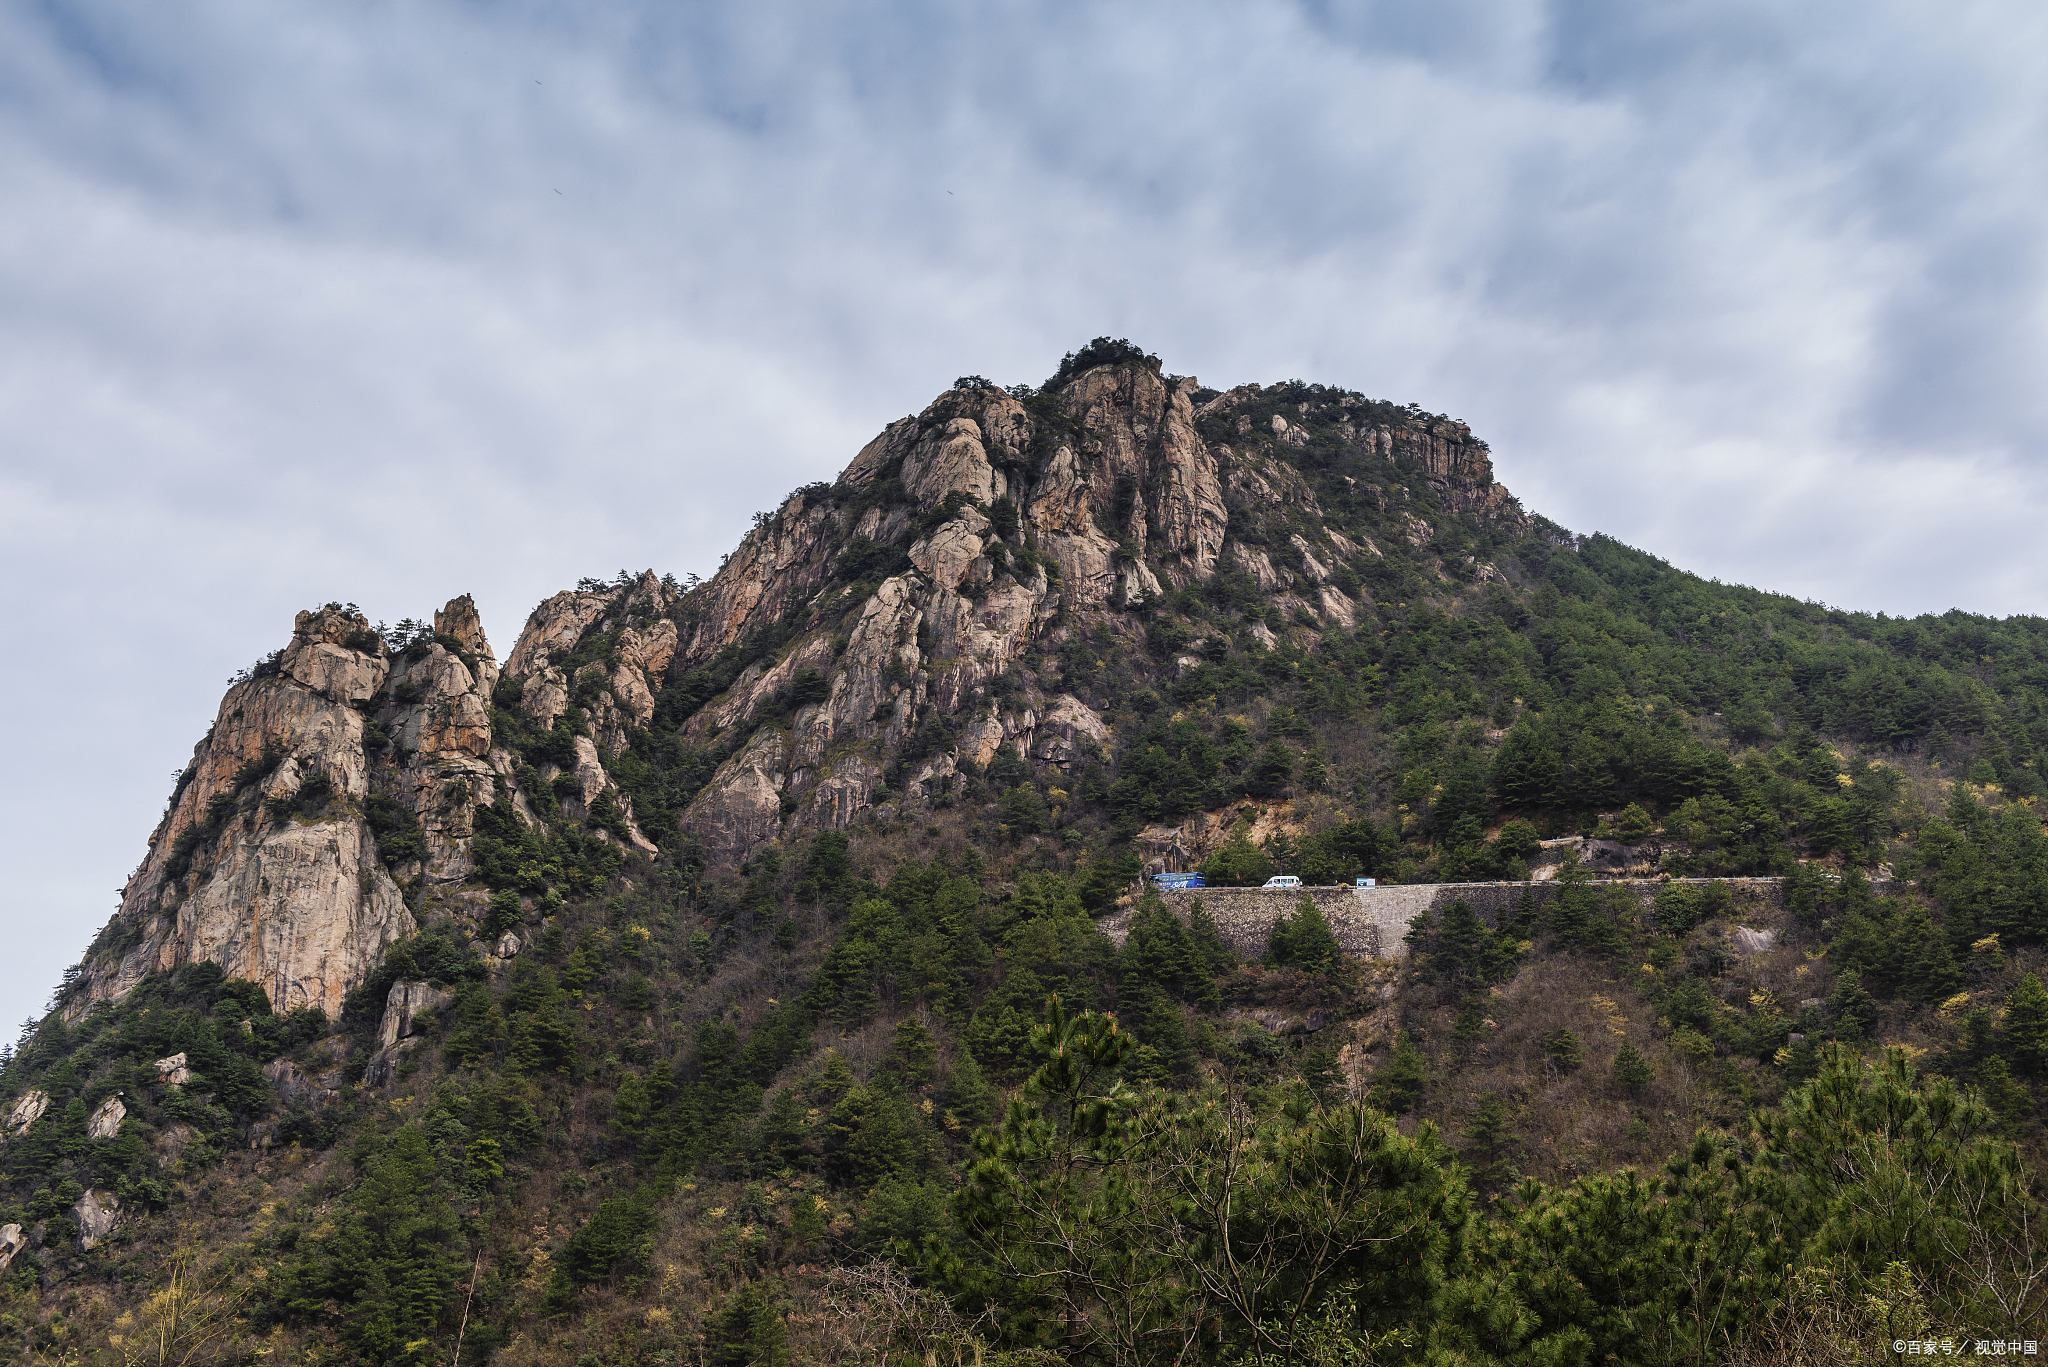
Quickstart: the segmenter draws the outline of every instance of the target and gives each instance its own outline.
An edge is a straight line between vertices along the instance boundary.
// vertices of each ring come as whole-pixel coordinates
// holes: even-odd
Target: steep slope
[[[1873,1334],[1866,1307],[1975,1315],[2041,1247],[2015,1138],[2038,1159],[2048,1066],[2048,842],[2034,805],[2048,732],[2048,623],[1951,615],[1902,623],[1700,580],[1602,537],[1576,537],[1520,508],[1462,423],[1300,381],[1214,391],[1102,338],[1035,390],[968,377],[758,520],[711,580],[587,579],[536,607],[500,668],[469,598],[389,628],[330,603],[230,688],[113,919],[0,1072],[0,1360],[123,1360],[169,1321],[219,1325],[218,1356],[282,1363],[812,1361],[1032,1348],[1108,1362],[1234,1360],[1283,1312],[1267,1291],[1201,1311],[1193,1339],[1165,1312],[1214,1238],[1163,1250],[1091,1232],[1102,1261],[1058,1293],[1009,1239],[1048,1211],[1001,1167],[1071,1133],[1004,1110],[1060,1038],[1130,1087],[1101,1086],[1102,1151],[1158,1234],[1171,1184],[1248,1153],[1294,1192],[1359,1179],[1414,1219],[1296,1280],[1319,1335],[1370,1334],[1385,1360],[1696,1362],[1823,1330],[1843,1353]],[[1784,1172],[1829,1170],[1806,1136],[1816,1075],[1845,1116],[1864,1104],[1940,1132],[1898,1160],[1994,1179],[1998,1200],[1938,1228],[1992,1239],[1977,1286],[1931,1244],[1900,1245]],[[1427,893],[1405,962],[1343,960],[1315,900],[1217,928],[1251,899],[1131,896],[1143,868],[1197,864],[1217,883],[1548,879],[1548,892]],[[2037,1332],[2042,1295],[2020,1288],[1997,1333]],[[1903,1048],[1870,1075],[1828,1046]],[[1129,1278],[1128,1295],[1071,1291],[1097,1273]],[[1610,1169],[1672,1160],[1662,1187]]]

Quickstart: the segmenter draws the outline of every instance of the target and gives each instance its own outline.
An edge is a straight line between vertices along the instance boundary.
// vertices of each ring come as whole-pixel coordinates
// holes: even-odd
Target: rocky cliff
[[[759,523],[715,577],[681,601],[672,683],[735,653],[753,657],[683,728],[701,742],[748,731],[680,820],[716,861],[740,861],[791,825],[836,828],[870,808],[885,815],[942,801],[962,763],[985,767],[1003,745],[1064,768],[1107,750],[1109,729],[1063,677],[1056,653],[1077,638],[1121,641],[1140,662],[1164,597],[1232,575],[1266,600],[1282,632],[1311,645],[1318,631],[1357,624],[1381,550],[1362,522],[1451,557],[1438,573],[1485,577],[1492,568],[1436,541],[1446,514],[1524,530],[1520,506],[1493,480],[1488,452],[1463,426],[1317,387],[1251,385],[1220,394],[1140,360],[1087,367],[1040,393],[965,383],[879,434],[832,484],[802,489]]]
[[[618,867],[617,858],[682,840],[713,865],[735,865],[793,829],[827,829],[949,803],[962,775],[980,772],[1005,753],[1064,772],[1109,759],[1117,740],[1095,704],[1109,688],[1171,677],[1220,647],[1173,625],[1170,598],[1186,592],[1258,601],[1250,641],[1313,647],[1321,631],[1356,627],[1380,578],[1397,585],[1419,559],[1436,577],[1483,580],[1492,572],[1457,528],[1527,526],[1465,426],[1315,385],[1206,389],[1128,348],[1079,358],[1042,391],[963,380],[918,414],[890,423],[832,482],[809,485],[760,518],[711,581],[685,586],[649,573],[560,592],[534,610],[501,669],[467,595],[391,633],[337,603],[299,615],[289,644],[234,683],[180,780],[146,857],[64,1001],[68,1015],[125,995],[143,975],[200,959],[262,984],[279,1011],[309,1006],[331,1014],[423,914],[454,914],[483,934],[486,886],[517,891],[528,908]],[[1387,540],[1401,542],[1400,568],[1385,569]]]
[[[354,610],[334,604],[298,615],[289,644],[233,683],[178,783],[144,861],[123,890],[120,909],[95,943],[64,1003],[74,1020],[97,1002],[121,999],[144,975],[200,960],[218,963],[229,976],[259,982],[279,1012],[310,1006],[330,1015],[375,968],[389,945],[417,930],[421,902],[462,901],[462,887],[473,878],[476,811],[502,800],[518,759],[493,743],[492,695],[500,672],[473,602],[465,594],[391,643]],[[591,797],[609,783],[594,759],[567,767]],[[545,607],[521,648],[545,669]]]

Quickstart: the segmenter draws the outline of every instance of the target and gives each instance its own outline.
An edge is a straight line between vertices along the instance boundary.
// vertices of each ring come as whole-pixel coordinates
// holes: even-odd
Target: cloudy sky
[[[545,593],[623,568],[710,572],[756,508],[840,468],[865,439],[966,373],[1035,383],[1093,335],[1127,336],[1212,385],[1305,377],[1464,417],[1493,444],[1500,476],[1529,506],[1578,531],[1603,530],[1700,572],[1868,610],[2039,612],[2048,572],[2034,541],[2048,495],[2043,244],[2048,242],[2048,11],[2034,3],[1251,2],[751,4],[0,0],[0,601],[17,662],[7,673],[0,1008],[28,1016],[106,918],[230,672],[286,642],[294,610],[338,598],[394,621],[472,591],[501,654]]]

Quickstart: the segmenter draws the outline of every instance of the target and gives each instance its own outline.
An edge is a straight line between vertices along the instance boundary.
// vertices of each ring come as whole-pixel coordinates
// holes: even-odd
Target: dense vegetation
[[[1628,1363],[1867,1362],[1898,1340],[2037,1341],[2048,1318],[2040,1184],[2048,1078],[2048,846],[2038,809],[2048,726],[2048,622],[1860,615],[1696,578],[1603,537],[1573,538],[1539,519],[1459,514],[1444,488],[1343,438],[1342,428],[1434,420],[1420,411],[1290,382],[1202,418],[1204,437],[1291,471],[1305,496],[1231,508],[1232,535],[1298,574],[1310,557],[1367,607],[1353,629],[1313,616],[1233,560],[1209,582],[1060,627],[991,688],[1000,707],[1070,691],[1109,723],[1115,745],[1059,768],[1005,747],[985,769],[966,763],[930,808],[770,846],[741,870],[711,871],[676,818],[747,737],[821,699],[827,680],[801,671],[747,721],[717,733],[689,722],[797,636],[789,619],[670,679],[610,770],[660,857],[630,852],[619,800],[574,801],[563,774],[626,617],[600,617],[566,661],[578,692],[554,728],[532,727],[508,686],[492,720],[519,763],[476,820],[477,884],[352,995],[340,1021],[272,1015],[260,989],[200,964],[148,979],[118,1005],[30,1023],[0,1078],[0,1120],[33,1095],[48,1109],[0,1149],[0,1217],[27,1238],[0,1278],[0,1360],[153,1361],[138,1346],[182,1333],[195,1361],[629,1364],[902,1361]],[[1125,898],[1150,839],[1208,813],[1224,833],[1203,865],[1213,883],[1520,879],[1542,865],[1551,888],[1483,918],[1465,901],[1415,923],[1399,963],[1347,960],[1313,898],[1238,953],[1204,906]],[[441,993],[402,1048],[378,1035],[387,992],[401,981]],[[833,582],[856,589],[902,567],[905,541],[842,548]],[[953,748],[952,718],[928,712],[887,762],[893,792],[912,763]],[[115,1193],[123,1219],[87,1252],[75,1220],[88,1189]],[[401,809],[368,810],[384,857],[401,864],[422,838]],[[1098,338],[1046,386],[1103,362],[1158,365],[1128,344]],[[1654,887],[1595,879],[1579,853],[1673,880]],[[213,816],[224,823],[254,800],[260,760]],[[87,1134],[110,1098],[126,1108],[110,1138]],[[508,930],[525,942],[509,963],[484,954]],[[182,1052],[191,1077],[164,1082],[157,1061]],[[515,789],[543,825],[510,816]]]

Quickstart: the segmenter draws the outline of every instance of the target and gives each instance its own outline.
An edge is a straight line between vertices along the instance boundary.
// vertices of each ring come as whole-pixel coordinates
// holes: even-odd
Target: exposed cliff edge
[[[375,840],[364,819],[371,788],[364,741],[369,709],[391,674],[381,642],[360,614],[332,607],[299,614],[289,646],[229,689],[209,734],[198,743],[141,867],[124,887],[120,910],[91,952],[66,1012],[76,1017],[96,1001],[120,999],[145,975],[201,959],[219,963],[229,975],[259,982],[280,1011],[309,1005],[333,1013],[348,989],[374,966],[386,945],[416,929],[396,884],[375,856]]]

